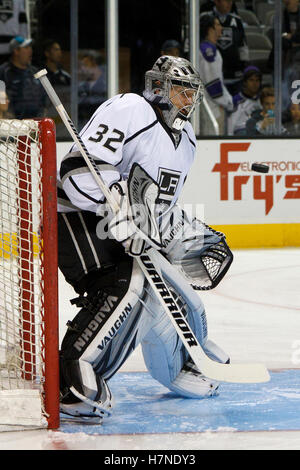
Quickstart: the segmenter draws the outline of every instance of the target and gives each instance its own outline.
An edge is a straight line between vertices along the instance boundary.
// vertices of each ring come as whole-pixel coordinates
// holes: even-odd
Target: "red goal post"
[[[56,429],[59,425],[59,368],[58,349],[59,345],[58,318],[57,221],[56,168],[56,149],[55,126],[51,119],[32,120],[13,120],[0,120],[0,430],[46,427]]]

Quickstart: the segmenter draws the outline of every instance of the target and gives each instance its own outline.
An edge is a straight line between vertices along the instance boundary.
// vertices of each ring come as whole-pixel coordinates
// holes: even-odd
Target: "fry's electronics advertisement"
[[[218,140],[210,141],[198,140],[197,145],[197,156],[186,182],[180,202],[182,204],[202,205],[206,224],[265,224],[300,223],[300,143],[296,140],[284,140],[222,141]],[[269,166],[269,173],[258,173],[251,170],[251,163],[263,163]]]

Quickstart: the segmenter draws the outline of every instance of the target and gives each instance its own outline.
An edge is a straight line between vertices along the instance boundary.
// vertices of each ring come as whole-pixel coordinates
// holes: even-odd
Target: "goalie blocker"
[[[134,259],[128,256],[120,244],[111,238],[101,239],[97,236],[97,226],[107,226],[103,219],[90,212],[83,212],[58,214],[60,244],[59,262],[60,268],[80,296],[72,301],[81,309],[72,322],[68,323],[68,329],[61,346],[61,410],[66,414],[85,417],[93,416],[100,419],[111,412],[112,400],[107,383],[137,346],[141,344],[146,366],[153,377],[171,390],[185,397],[201,398],[214,395],[219,387],[219,382],[207,378],[196,368],[164,311]],[[155,191],[151,191],[151,179],[145,180],[142,168],[135,167],[135,172],[140,173],[138,179],[129,179],[128,199],[136,205],[130,212],[131,217],[138,208],[143,212],[142,220],[147,220],[148,224],[138,224],[138,230],[143,229],[145,238],[150,238],[158,243],[162,234],[162,252],[196,289],[211,288],[220,281],[233,259],[222,234],[213,231],[199,221],[190,221],[186,214],[177,206],[160,218],[160,236],[156,231],[153,213],[147,209],[155,200]],[[190,292],[188,297],[167,281],[167,286],[202,348],[211,359],[224,363],[229,362],[228,355],[207,338],[207,329],[205,309],[198,295]],[[216,268],[210,269],[210,263],[203,260],[211,257]],[[70,257],[73,261],[72,269],[68,269]],[[109,322],[112,317],[118,319],[113,323]],[[172,238],[175,228],[177,236]],[[73,268],[77,258],[77,269]],[[144,184],[136,184],[139,179]],[[135,221],[142,219],[134,216]]]

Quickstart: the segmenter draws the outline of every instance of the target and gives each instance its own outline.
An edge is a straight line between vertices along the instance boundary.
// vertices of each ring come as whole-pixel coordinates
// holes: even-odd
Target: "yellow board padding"
[[[213,229],[223,232],[226,236],[227,243],[232,248],[252,248],[291,247],[300,246],[300,224],[259,224],[241,225],[237,224],[233,225],[212,225]]]
[[[237,224],[229,225],[210,225],[216,230],[223,232],[226,236],[227,241],[230,247],[234,249],[243,248],[258,248],[287,247],[300,246],[300,224],[253,224],[247,225],[241,224]],[[8,259],[12,256],[18,255],[18,243],[16,234],[0,234],[0,258],[4,258]],[[37,234],[33,234],[33,250],[35,257],[39,252],[39,240]]]
[[[18,254],[18,238],[16,233],[3,233],[5,234],[0,233],[0,258],[8,259],[13,256],[17,256]],[[33,252],[34,256],[38,255],[39,251],[39,241],[38,237],[36,233],[34,233],[33,236]]]

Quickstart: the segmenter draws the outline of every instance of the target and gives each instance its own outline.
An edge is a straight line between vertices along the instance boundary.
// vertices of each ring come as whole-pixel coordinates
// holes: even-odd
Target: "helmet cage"
[[[146,97],[149,97],[149,92],[151,95],[151,101],[159,106],[162,112],[164,120],[168,127],[174,132],[180,133],[186,122],[195,110],[196,105],[200,104],[203,98],[204,90],[203,84],[198,73],[192,67],[188,61],[184,59],[165,56],[160,59],[169,59],[173,62],[170,73],[158,70],[151,70],[145,73],[145,85]],[[188,98],[189,104],[187,105],[186,100],[182,103],[182,107],[178,106],[178,101],[180,104],[180,95],[184,95]],[[172,102],[177,95],[177,106]],[[180,67],[176,67],[176,61],[180,61]],[[174,91],[172,99],[170,98],[172,89]]]

